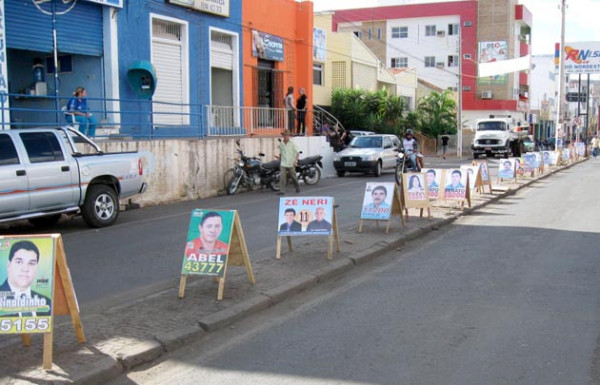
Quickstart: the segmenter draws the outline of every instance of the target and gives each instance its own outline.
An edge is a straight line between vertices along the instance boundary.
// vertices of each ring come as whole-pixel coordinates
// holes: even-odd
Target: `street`
[[[57,232],[62,234],[78,300],[82,307],[97,310],[101,307],[122,303],[178,285],[181,268],[181,259],[185,244],[191,211],[196,208],[206,208],[226,210],[233,209],[238,210],[252,261],[273,258],[273,254],[264,251],[274,248],[276,241],[277,212],[279,197],[270,190],[209,198],[122,212],[115,225],[100,229],[90,229],[80,217],[61,222],[50,229],[36,229],[32,227],[12,228],[0,234],[23,234]],[[302,186],[301,196],[333,196],[339,206],[338,212],[341,231],[357,224],[366,181],[394,181],[393,171],[386,171],[381,178],[359,174],[350,174],[343,178],[324,178],[315,186]],[[427,165],[448,168],[458,165],[460,161],[455,158],[444,160],[432,157],[427,159]],[[497,159],[489,163],[497,165]],[[466,158],[461,163],[470,163]]]
[[[450,225],[340,279],[318,287],[165,357],[155,366],[139,368],[112,383],[117,384],[196,384],[224,384],[237,382],[247,384],[542,384],[599,384],[598,339],[600,332],[598,235],[600,231],[596,199],[592,192],[600,190],[600,162],[590,161],[543,180]],[[347,179],[338,187],[348,189],[365,181]],[[328,192],[330,188],[323,184],[317,191]]]

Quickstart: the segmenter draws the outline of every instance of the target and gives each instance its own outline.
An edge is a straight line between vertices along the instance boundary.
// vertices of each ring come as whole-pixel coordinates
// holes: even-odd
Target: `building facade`
[[[476,119],[495,115],[512,116],[518,119],[525,119],[528,111],[528,78],[526,72],[503,75],[491,78],[477,78],[477,63],[517,58],[528,54],[531,34],[531,15],[527,9],[513,0],[490,0],[484,1],[469,0],[453,2],[393,5],[373,8],[334,11],[334,30],[352,31],[391,68],[415,68],[419,78],[440,88],[456,90],[461,94],[463,122],[471,125]]]

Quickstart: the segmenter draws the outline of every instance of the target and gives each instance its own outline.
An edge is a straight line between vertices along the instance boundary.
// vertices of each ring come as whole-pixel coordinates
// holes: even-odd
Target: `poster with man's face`
[[[440,187],[442,183],[442,175],[444,170],[440,169],[428,169],[425,171],[426,179],[426,183],[428,187],[429,197],[430,200],[435,200],[439,199],[440,195]]]
[[[235,213],[235,211],[224,211],[201,209],[196,209],[192,211],[184,253],[181,274],[209,275],[223,277],[228,254]]]
[[[278,235],[283,236],[318,235],[331,235],[332,231],[333,215],[333,203],[334,199],[331,197],[286,197],[280,199],[278,221]]]
[[[579,156],[584,156],[585,154],[585,143],[582,142],[578,142],[574,145],[576,146],[576,151]]]
[[[47,333],[52,331],[52,306],[55,258],[55,239],[51,237],[0,237],[0,334],[27,333]]]
[[[510,158],[508,159],[501,159],[499,163],[498,178],[503,180],[514,179],[515,177],[515,160],[514,158]]]
[[[570,159],[570,155],[571,153],[570,149],[564,149],[562,153],[562,158],[564,161],[568,161]]]
[[[380,220],[387,220],[390,218],[395,188],[395,182],[389,182],[382,183],[374,182],[368,182],[366,185],[361,212],[361,219]]]
[[[536,157],[534,153],[526,153],[523,157],[523,170],[524,174],[529,174],[533,172],[537,168],[536,163]]]
[[[462,200],[466,198],[467,174],[463,172],[459,169],[445,169],[444,182],[445,183],[444,190],[444,199],[449,200]]]

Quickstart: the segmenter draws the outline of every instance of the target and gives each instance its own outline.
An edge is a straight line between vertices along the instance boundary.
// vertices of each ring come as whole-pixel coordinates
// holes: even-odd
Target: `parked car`
[[[143,170],[141,157],[135,152],[105,153],[91,140],[77,131],[67,128],[34,128],[32,129],[16,129],[0,131],[0,180],[2,180],[2,190],[0,194],[0,223],[26,219],[35,225],[49,226],[58,221],[62,214],[80,213],[87,224],[92,227],[101,227],[110,225],[116,220],[119,212],[119,200],[145,191],[146,183],[142,182]]]
[[[354,130],[350,130],[351,135],[355,137],[358,136],[370,135],[374,135],[376,133],[372,131]]]
[[[337,153],[334,159],[334,167],[339,177],[343,177],[348,172],[356,172],[373,173],[376,177],[380,176],[383,169],[394,169],[396,165],[396,158],[401,145],[399,139],[394,135],[380,135],[374,134],[356,136],[350,143],[348,147]]]

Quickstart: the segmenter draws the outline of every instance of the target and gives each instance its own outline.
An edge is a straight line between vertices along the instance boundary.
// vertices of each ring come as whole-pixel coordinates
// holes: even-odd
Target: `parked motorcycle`
[[[395,174],[395,178],[398,185],[402,184],[402,174],[408,172],[412,170],[416,170],[416,172],[421,172],[421,166],[419,163],[418,158],[415,166],[409,155],[406,151],[399,151],[396,162]],[[417,154],[417,157],[422,157],[422,154]]]
[[[302,178],[305,184],[309,185],[313,185],[319,182],[321,178],[321,168],[323,168],[322,159],[322,155],[317,155],[299,159],[296,169],[298,179]]]
[[[260,152],[258,157],[247,157],[239,147],[239,142],[236,142],[238,146],[238,153],[240,157],[236,162],[233,169],[233,175],[228,184],[226,190],[227,194],[231,195],[235,194],[239,187],[242,186],[251,189],[267,187],[274,191],[279,191],[279,160],[263,163],[259,157],[263,157],[266,155]]]

